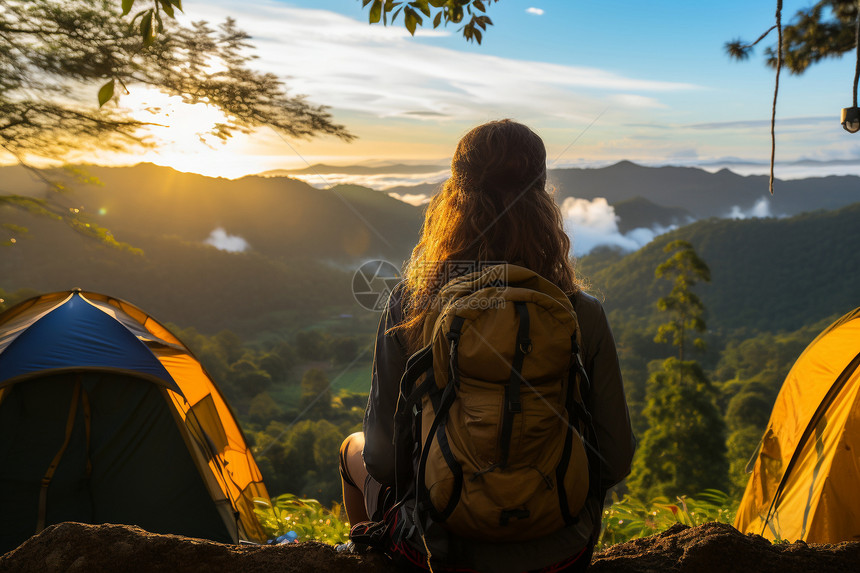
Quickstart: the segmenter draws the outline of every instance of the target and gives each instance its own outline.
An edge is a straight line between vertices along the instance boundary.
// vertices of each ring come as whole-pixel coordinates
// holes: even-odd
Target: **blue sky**
[[[185,0],[187,17],[216,21],[230,15],[252,35],[258,57],[256,66],[285,78],[293,92],[307,94],[312,102],[331,106],[333,116],[360,137],[350,145],[330,138],[286,142],[268,130],[230,143],[218,152],[232,157],[233,172],[302,166],[306,162],[355,163],[361,161],[446,161],[461,135],[477,123],[508,116],[530,125],[546,140],[550,162],[556,165],[599,165],[625,159],[646,163],[698,164],[733,157],[756,161],[767,161],[770,151],[769,121],[774,75],[762,62],[761,50],[747,62],[729,61],[722,44],[734,38],[753,39],[774,23],[775,1],[724,0],[720,2],[580,0],[502,0],[487,10],[495,25],[485,33],[483,45],[465,43],[454,27],[422,30],[413,39],[399,23],[394,27],[370,26],[360,0]],[[783,74],[778,107],[777,160],[801,159],[860,159],[860,135],[846,134],[838,123],[840,108],[850,106],[854,64],[851,56],[822,63],[798,78]],[[785,1],[784,20],[812,1]]]

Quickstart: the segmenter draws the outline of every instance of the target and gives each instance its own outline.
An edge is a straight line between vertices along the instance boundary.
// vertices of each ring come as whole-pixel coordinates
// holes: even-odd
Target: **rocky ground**
[[[134,526],[63,523],[48,528],[12,551],[0,557],[0,573],[111,572],[129,573],[162,571],[173,573],[289,573],[294,572],[355,573],[364,572],[395,573],[395,569],[379,555],[356,556],[336,553],[332,547],[318,543],[306,543],[276,546],[234,546],[180,536],[152,534]],[[860,562],[860,541],[835,545],[808,545],[802,542],[772,545],[762,537],[742,534],[728,525],[711,523],[692,528],[676,525],[661,534],[616,545],[594,556],[591,570],[597,573],[695,572],[700,573],[720,572],[795,573],[856,571]]]

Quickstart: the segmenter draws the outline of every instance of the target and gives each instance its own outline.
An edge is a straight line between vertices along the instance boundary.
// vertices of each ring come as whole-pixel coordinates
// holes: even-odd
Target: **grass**
[[[327,365],[323,367],[330,381],[334,380],[330,390],[336,395],[340,390],[347,390],[351,392],[366,394],[370,390],[372,362],[368,360],[357,364],[345,371],[342,371],[343,366],[331,366]],[[268,392],[276,402],[284,408],[295,407],[301,400],[301,386],[298,381],[292,384],[278,384],[271,387]]]
[[[339,369],[335,366],[328,374],[330,379],[339,376],[332,386],[332,392],[344,389],[348,390],[352,392],[365,393],[369,392],[371,380],[372,363],[369,361],[360,363],[345,371],[341,374]]]
[[[658,533],[677,523],[694,526],[709,522],[733,523],[739,503],[730,499],[728,495],[718,490],[706,490],[695,497],[681,496],[671,503],[666,497],[644,501],[628,495],[620,500],[614,498],[612,504],[604,510],[602,533],[596,549],[601,550],[615,544]],[[329,510],[313,499],[303,499],[291,494],[283,494],[274,499],[272,505],[259,499],[255,511],[266,533],[272,538],[294,531],[299,542],[312,540],[333,544],[345,542],[349,534],[349,525],[342,507],[337,503]]]
[[[292,494],[283,494],[272,500],[272,505],[261,499],[255,500],[255,512],[266,534],[272,539],[293,530],[297,535],[296,542],[317,541],[333,545],[347,541],[349,533],[349,525],[342,507],[336,503],[330,510],[324,507],[315,499],[302,499]]]
[[[694,526],[709,522],[733,523],[739,505],[739,501],[731,500],[727,494],[717,490],[706,490],[695,497],[680,496],[672,503],[667,498],[659,497],[649,501],[644,501],[628,495],[619,501],[614,495],[613,503],[603,511],[603,530],[596,549],[600,550],[615,544],[658,533],[677,523]]]

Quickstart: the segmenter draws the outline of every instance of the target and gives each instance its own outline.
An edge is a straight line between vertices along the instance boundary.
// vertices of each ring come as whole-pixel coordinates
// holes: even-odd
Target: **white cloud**
[[[609,205],[605,198],[597,198],[591,201],[570,197],[563,201],[561,208],[565,223],[565,229],[571,238],[573,251],[576,256],[584,256],[596,247],[602,245],[616,246],[628,251],[637,250],[661,234],[671,229],[656,226],[652,229],[638,228],[624,234],[619,231],[618,219],[613,206]]]
[[[545,13],[543,9],[538,8],[534,7],[530,7],[526,9],[526,12],[532,14],[536,15],[541,16]]]
[[[446,180],[450,175],[450,170],[446,169],[430,173],[402,174],[386,174],[362,175],[331,173],[327,173],[323,175],[313,174],[289,174],[290,178],[299,179],[316,188],[324,188],[340,184],[354,184],[382,191],[395,187],[404,186],[412,186],[426,183],[433,184],[438,184]]]
[[[218,21],[231,14],[238,17],[238,25],[250,33],[259,58],[254,66],[286,78],[293,93],[308,94],[312,100],[335,108],[380,117],[424,118],[428,121],[462,120],[472,122],[477,118],[503,117],[556,118],[578,119],[587,124],[606,106],[607,93],[624,96],[613,103],[622,108],[638,109],[660,105],[653,95],[695,89],[692,84],[632,78],[595,68],[510,59],[474,52],[463,52],[414,41],[403,26],[379,26],[324,10],[299,9],[272,2],[243,5],[240,15],[235,12],[235,1],[213,0],[189,10],[195,17]],[[434,31],[422,29],[418,32],[427,35]]]
[[[400,194],[392,192],[387,195],[414,206],[420,206],[430,202],[431,196],[424,194]]]
[[[735,219],[760,218],[771,217],[770,206],[766,197],[761,197],[753,206],[753,207],[745,211],[736,205],[732,207],[731,211],[728,215],[728,218]]]
[[[635,94],[626,94],[617,94],[611,95],[608,99],[615,104],[621,106],[636,109],[650,108],[652,109],[669,107],[654,98]]]
[[[243,252],[248,249],[249,245],[245,239],[236,235],[229,235],[223,228],[219,227],[212,231],[210,235],[203,243],[213,246],[219,250],[231,252]]]

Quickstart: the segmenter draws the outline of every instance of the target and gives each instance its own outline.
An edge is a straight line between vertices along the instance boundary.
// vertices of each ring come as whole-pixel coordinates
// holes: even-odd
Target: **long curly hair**
[[[451,165],[451,175],[427,206],[420,239],[406,265],[403,298],[404,321],[394,328],[404,333],[409,350],[413,352],[420,347],[423,323],[444,283],[458,274],[458,269],[475,269],[483,262],[506,262],[520,265],[536,272],[557,285],[569,295],[580,289],[570,255],[570,241],[564,230],[561,211],[546,187],[546,151],[542,139],[526,126],[504,118],[475,127],[459,141]]]

